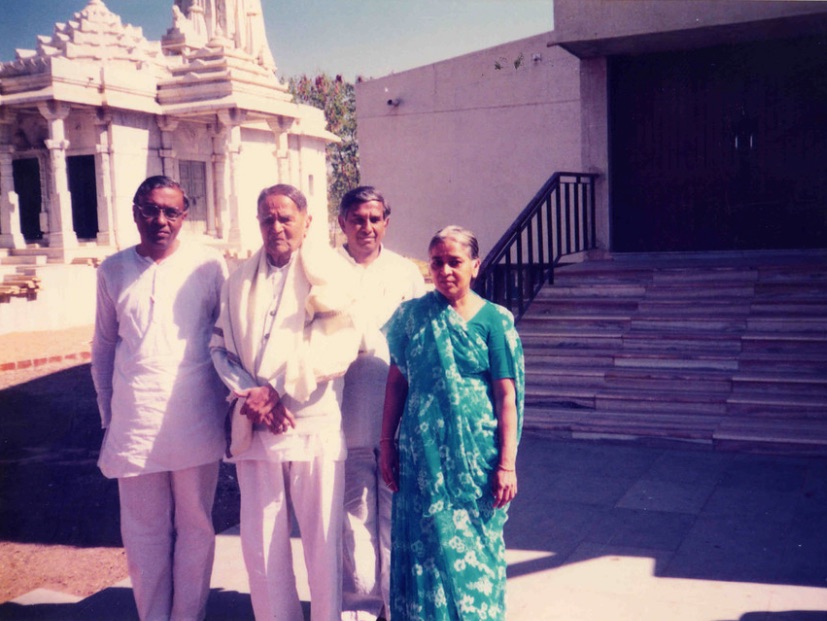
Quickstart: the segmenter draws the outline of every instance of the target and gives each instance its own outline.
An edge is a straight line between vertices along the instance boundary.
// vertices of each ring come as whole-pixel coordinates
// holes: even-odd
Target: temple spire
[[[173,26],[164,37],[164,48],[171,51],[184,48],[198,49],[219,38],[227,42],[236,49],[243,51],[262,67],[275,71],[276,65],[267,40],[262,8],[260,0],[175,0],[173,8]]]

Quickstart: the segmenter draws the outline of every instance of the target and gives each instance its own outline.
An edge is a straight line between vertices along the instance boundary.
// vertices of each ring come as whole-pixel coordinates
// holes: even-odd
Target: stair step
[[[570,286],[558,285],[542,288],[536,298],[540,300],[551,300],[573,296],[580,298],[598,298],[604,296],[610,296],[616,298],[638,298],[643,297],[646,292],[646,287],[641,285],[633,284],[602,284],[598,285],[588,284]]]
[[[622,346],[620,334],[594,335],[596,334],[582,335],[575,332],[561,333],[525,334],[521,332],[520,336],[524,346],[528,348],[542,348],[546,350],[571,351],[592,349],[599,350],[618,349]]]
[[[699,299],[720,300],[724,299],[736,301],[749,299],[755,294],[753,285],[723,284],[719,286],[682,284],[671,284],[655,285],[647,289],[646,296],[649,300],[669,299],[678,300],[694,300]]]
[[[745,352],[738,358],[738,368],[744,372],[793,372],[799,374],[827,376],[827,347],[824,350],[805,354],[801,353],[797,355],[781,354],[769,352]]]
[[[600,391],[594,398],[596,409],[611,411],[682,412],[697,414],[726,414],[726,394],[696,393],[648,390],[649,391],[616,389]]]
[[[791,333],[763,333],[743,334],[742,339],[742,349],[743,353],[768,352],[792,356],[806,354],[820,353],[827,349],[827,335],[816,333],[789,332]]]
[[[715,431],[721,423],[720,416],[688,416],[683,413],[668,414],[668,413],[657,414],[626,411],[596,411],[585,409],[526,408],[524,428],[544,430],[553,429],[570,432],[574,434],[605,434],[641,437],[675,438],[685,440],[704,440],[711,443]]]
[[[603,387],[605,372],[601,370],[581,369],[572,368],[555,372],[541,372],[526,370],[525,380],[526,384],[526,392],[535,395],[540,391],[554,387],[572,388],[576,387],[580,388],[585,387],[593,389]]]
[[[526,407],[573,407],[595,409],[595,396],[597,391],[593,388],[586,387],[560,386],[547,386],[531,386],[526,388],[525,401]]]
[[[759,303],[770,302],[792,302],[796,301],[805,302],[823,302],[827,301],[827,294],[821,286],[815,285],[808,285],[805,287],[798,287],[793,285],[777,286],[773,285],[771,286],[762,286],[757,288],[754,300]]]
[[[620,333],[626,330],[629,324],[629,317],[585,316],[550,316],[546,318],[542,316],[530,315],[524,315],[520,322],[520,333],[543,332],[550,329],[556,331],[582,331],[604,333],[608,331],[615,333]]]
[[[732,395],[727,400],[727,412],[734,415],[742,415],[772,417],[780,415],[795,417],[821,419],[827,427],[827,398],[823,395],[762,395],[754,393],[745,395]]]
[[[819,375],[811,376],[806,374],[796,373],[768,373],[737,373],[732,376],[732,380],[735,386],[745,388],[754,386],[758,387],[763,386],[794,387],[811,387],[814,389],[827,390],[827,375]]]
[[[747,326],[751,331],[762,332],[814,332],[827,333],[827,317],[794,317],[787,316],[783,317],[752,317],[747,320]]]
[[[547,314],[564,315],[572,314],[579,315],[603,315],[613,317],[617,315],[626,316],[637,311],[639,303],[635,300],[629,300],[609,298],[579,298],[569,297],[571,298],[547,299],[536,298],[531,303],[528,310],[523,317],[523,321],[526,317],[538,315],[543,316]]]
[[[750,305],[748,300],[742,300],[708,299],[687,304],[685,300],[674,300],[665,298],[658,300],[644,300],[639,303],[640,315],[647,317],[651,316],[660,317],[687,316],[691,317],[704,318],[710,315],[718,317],[728,317],[732,316],[745,317],[750,314]]]
[[[823,317],[827,316],[827,300],[823,301],[819,300],[789,301],[785,300],[765,300],[763,301],[753,301],[751,305],[750,313],[752,317],[769,316],[790,316],[795,317],[800,316],[819,317]]]
[[[718,442],[760,444],[796,444],[816,446],[827,448],[827,426],[820,421],[813,421],[802,419],[793,419],[785,421],[757,421],[753,419],[731,418],[721,422],[715,431],[713,438]]]
[[[543,369],[558,369],[570,367],[593,367],[600,368],[611,367],[614,363],[614,352],[610,351],[601,352],[593,350],[556,353],[549,353],[549,350],[525,349],[526,368]]]
[[[47,265],[47,257],[43,255],[14,255],[0,258],[0,264],[11,266],[36,265]]]
[[[614,357],[614,365],[619,368],[681,369],[696,369],[736,371],[739,367],[738,360],[730,356],[712,357],[688,357],[684,355],[677,357],[652,354],[617,353]]]
[[[679,355],[718,354],[724,354],[737,355],[741,350],[741,339],[736,335],[722,335],[712,332],[705,335],[700,334],[688,335],[670,335],[666,337],[656,333],[649,333],[641,331],[624,334],[622,340],[625,350],[630,353],[645,352],[672,353]]]
[[[750,287],[758,280],[758,273],[754,270],[747,268],[725,268],[727,267],[702,269],[688,268],[656,269],[653,273],[653,282],[656,286],[663,285],[675,285],[683,287],[688,283],[694,286],[696,283],[716,287],[724,286],[728,287],[732,285]]]
[[[688,370],[680,371],[672,369],[666,370],[615,369],[605,373],[605,385],[610,388],[624,388],[628,390],[675,391],[691,393],[700,392],[708,394],[728,394],[731,390],[730,373],[725,371],[721,372],[706,370]]]
[[[739,318],[722,318],[713,316],[709,317],[658,318],[654,317],[631,319],[630,330],[667,332],[674,331],[687,331],[742,332],[746,327],[746,320]]]
[[[674,253],[650,255],[617,255],[613,260],[584,262],[557,270],[554,285],[545,287],[519,323],[527,362],[526,426],[564,437],[604,438],[690,442],[706,446],[779,450],[823,451],[827,456],[827,440],[809,440],[813,428],[827,436],[827,251],[766,253]]]

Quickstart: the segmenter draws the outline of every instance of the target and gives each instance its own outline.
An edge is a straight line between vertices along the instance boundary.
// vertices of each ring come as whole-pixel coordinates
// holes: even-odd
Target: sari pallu
[[[434,292],[402,305],[386,327],[392,359],[408,380],[408,396],[399,429],[399,490],[394,496],[392,532],[391,615],[395,621],[504,619],[505,610],[505,550],[502,534],[508,508],[494,509],[491,480],[499,461],[498,421],[494,410],[488,343],[449,306],[442,294]],[[517,394],[518,431],[522,425],[524,382],[523,351],[510,312],[488,303],[487,315],[495,321],[491,333],[504,335],[505,349]]]

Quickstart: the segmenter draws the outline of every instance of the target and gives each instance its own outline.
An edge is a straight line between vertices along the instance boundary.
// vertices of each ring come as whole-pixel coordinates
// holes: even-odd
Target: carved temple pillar
[[[162,162],[163,174],[177,181],[178,177],[176,166],[176,154],[174,150],[174,132],[179,124],[179,120],[165,116],[157,116],[157,124],[161,132],[161,148],[158,152]]]
[[[279,116],[274,118],[268,119],[268,125],[273,132],[276,146],[274,153],[276,158],[279,182],[295,185],[292,178],[290,162],[289,139],[289,131],[293,124],[294,119],[282,116]]]
[[[24,248],[25,244],[21,229],[19,198],[14,187],[12,156],[13,148],[11,142],[14,119],[11,115],[4,115],[0,120],[0,248]]]
[[[219,239],[225,238],[228,227],[229,217],[225,186],[226,164],[225,146],[226,142],[224,126],[217,122],[209,128],[212,144],[212,152],[211,156],[213,193],[214,200],[207,204],[208,234]]]
[[[71,197],[68,185],[67,162],[67,153],[69,142],[65,136],[65,120],[71,110],[68,104],[52,100],[38,104],[38,108],[42,116],[48,121],[49,139],[45,141],[48,152],[49,181],[48,186],[48,216],[47,227],[44,231],[48,236],[48,244],[50,248],[70,249],[78,247],[78,240],[73,228]]]
[[[97,206],[98,226],[97,243],[100,245],[117,247],[117,234],[113,211],[115,203],[113,193],[113,176],[111,142],[110,130],[111,126],[111,115],[100,110],[95,120],[96,142],[95,165],[98,172],[97,197]]]
[[[243,244],[240,222],[239,205],[239,176],[240,155],[242,147],[241,126],[246,117],[246,113],[238,108],[220,111],[218,115],[219,120],[225,129],[224,152],[224,190],[223,194],[226,198],[229,218],[229,226],[227,230],[226,240],[231,247],[242,248]]]

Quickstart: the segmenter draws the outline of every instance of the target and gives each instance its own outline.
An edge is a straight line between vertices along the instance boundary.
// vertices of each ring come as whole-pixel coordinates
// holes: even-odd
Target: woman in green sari
[[[477,296],[470,288],[480,266],[478,244],[472,233],[459,227],[447,227],[436,234],[429,245],[430,269],[437,290],[402,305],[385,327],[391,356],[382,426],[380,465],[384,481],[394,491],[391,568],[391,621],[471,621],[504,619],[506,570],[503,530],[509,504],[517,492],[516,457],[522,421],[524,374],[522,347],[510,312]]]

